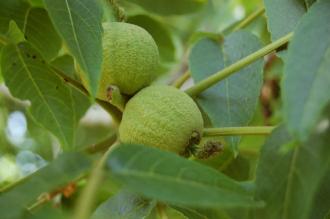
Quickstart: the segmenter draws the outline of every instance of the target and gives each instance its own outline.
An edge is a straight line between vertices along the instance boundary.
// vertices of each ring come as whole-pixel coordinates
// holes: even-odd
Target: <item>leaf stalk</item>
[[[254,127],[250,126],[248,127],[234,127],[214,128],[205,128],[203,131],[203,135],[204,137],[217,136],[225,136],[244,135],[267,135],[271,134],[271,133],[275,127],[271,126],[259,126]]]
[[[236,25],[233,29],[232,32],[234,32],[244,28],[254,21],[257,18],[265,12],[265,8],[261,8],[259,9],[248,16],[243,20]]]
[[[191,76],[190,71],[187,71],[179,77],[175,82],[174,80],[173,86],[177,88],[180,88],[190,77]]]
[[[237,71],[245,67],[266,55],[272,52],[290,41],[290,40],[293,36],[293,32],[290,32],[290,33],[274,42],[251,54],[231,65],[210,76],[199,82],[185,91],[189,96],[195,97],[210,87],[214,85],[220,81],[228,77]]]
[[[52,67],[52,70],[60,77],[66,82],[73,87],[87,96],[90,96],[89,93],[81,83],[70,77],[65,74],[58,69],[54,67]],[[121,111],[117,109],[118,108],[114,106],[108,102],[104,101],[100,99],[95,99],[96,102],[111,115],[115,123],[117,124],[121,121],[122,113]]]

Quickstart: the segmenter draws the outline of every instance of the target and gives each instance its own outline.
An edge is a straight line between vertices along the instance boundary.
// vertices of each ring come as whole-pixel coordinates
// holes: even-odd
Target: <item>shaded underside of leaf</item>
[[[329,218],[330,214],[330,197],[329,199],[330,193],[330,166],[327,171],[324,175],[325,175],[322,179],[319,187],[314,199],[313,205],[311,208],[310,218],[323,218],[327,219],[327,215]]]
[[[330,159],[330,148],[328,143],[330,140],[330,129],[324,133],[315,136],[306,143],[302,145],[296,145],[288,152],[283,151],[283,146],[293,142],[285,127],[281,126],[273,132],[273,133],[268,139],[263,147],[257,171],[256,186],[257,184],[256,197],[266,201],[266,207],[256,211],[256,215],[260,218],[277,219],[277,218],[286,219],[302,219],[315,218],[310,216],[312,210],[315,211],[312,207],[319,189],[325,175],[329,171]],[[315,206],[320,213],[325,211],[319,206]]]
[[[289,47],[287,62],[285,67],[283,83],[283,91],[284,113],[289,129],[299,140],[304,141],[306,140],[319,120],[325,108],[330,101],[330,49],[330,26],[328,21],[330,20],[330,2],[325,0],[314,4],[306,15],[302,20],[295,32],[295,35]]]
[[[265,7],[266,11],[268,26],[270,33],[271,33],[272,41],[274,41],[280,38],[293,31],[297,25],[299,21],[306,11],[305,2],[302,0],[264,0]]]
[[[27,2],[20,0],[1,0],[0,3],[0,33],[6,33],[8,29],[8,27],[10,20],[14,20],[21,29],[24,26],[25,16],[29,8],[29,4]]]
[[[70,91],[70,95],[72,100],[72,109],[74,112],[73,117],[75,126],[77,127],[80,120],[84,115],[90,106],[91,104],[88,97],[79,90],[75,88],[71,87],[69,87]],[[67,55],[60,56],[55,59],[51,62],[51,65],[60,70],[69,77],[75,79],[77,76],[74,66],[74,60],[72,56],[65,54]],[[75,127],[74,132],[76,138],[75,139],[80,136],[76,136],[77,131]],[[74,142],[73,147],[77,146],[75,140]]]

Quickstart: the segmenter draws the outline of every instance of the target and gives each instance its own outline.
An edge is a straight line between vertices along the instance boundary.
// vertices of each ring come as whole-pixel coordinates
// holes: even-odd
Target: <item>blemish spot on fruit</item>
[[[112,100],[112,95],[113,89],[110,85],[108,88],[107,86],[106,94],[107,98],[109,101]]]
[[[194,154],[198,159],[207,159],[220,153],[223,152],[224,148],[221,142],[211,140],[211,141],[206,142],[202,147],[197,150]]]

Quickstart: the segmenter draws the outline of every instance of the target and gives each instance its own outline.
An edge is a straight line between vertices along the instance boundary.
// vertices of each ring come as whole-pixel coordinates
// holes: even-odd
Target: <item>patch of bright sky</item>
[[[25,116],[24,113],[23,113],[19,111],[13,111],[8,117],[6,131],[7,136],[9,141],[15,145],[18,145],[24,142],[27,130],[27,121]]]
[[[234,8],[233,15],[236,20],[238,20],[243,19],[245,16],[245,10],[243,6],[242,5],[238,5]]]

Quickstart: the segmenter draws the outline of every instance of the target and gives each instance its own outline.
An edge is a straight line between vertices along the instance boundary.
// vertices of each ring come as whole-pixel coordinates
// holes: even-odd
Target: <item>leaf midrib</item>
[[[28,21],[28,18],[30,14],[31,8],[32,7],[29,7],[26,12],[24,17],[24,21],[23,28],[22,32],[25,34]]]
[[[75,27],[69,5],[68,0],[65,0],[66,6],[68,13],[70,21],[72,25],[70,26],[73,28],[71,28],[73,35],[76,46],[77,47],[80,59],[81,63],[82,61],[83,67],[83,68],[85,71],[88,70],[85,60],[82,54],[82,53],[78,39],[78,36],[77,38]],[[88,73],[87,75],[90,80],[90,77]]]
[[[172,179],[175,177],[164,176],[166,175],[154,174],[157,173],[153,171],[160,163],[167,159],[163,157],[162,159],[158,160],[152,164],[150,168],[146,171],[134,171],[128,168],[135,163],[134,162],[139,158],[141,154],[145,154],[146,153],[145,150],[140,150],[140,151],[134,154],[125,164],[121,169],[122,170],[129,173],[131,171],[138,174],[143,175],[143,173],[150,173],[148,174],[144,174],[151,176],[151,175],[156,176],[162,177],[162,176],[166,178]],[[186,167],[182,168],[181,166],[179,173],[181,174],[176,175],[175,178],[176,182],[179,179],[184,179],[179,177],[183,174],[182,171],[189,168]],[[239,186],[241,185],[236,184],[234,181],[229,180],[231,182],[227,182],[238,186],[235,188],[241,188],[243,192],[245,190]],[[212,186],[218,187],[219,186],[213,185],[209,185]],[[186,181],[192,183],[194,182],[192,181]],[[182,180],[180,181],[184,181],[186,180]],[[201,185],[203,184],[199,183],[197,184],[201,184]],[[214,176],[214,178],[213,181],[215,178]],[[219,179],[222,180],[224,179]]]
[[[70,87],[69,90],[71,102],[72,111],[73,115],[73,118],[72,123],[73,121],[72,127],[75,127],[76,127],[77,121],[77,117],[76,119],[77,115],[76,108],[74,105],[75,103],[73,94],[73,90],[71,89],[74,89]],[[73,129],[72,140],[72,145],[73,143],[72,147],[75,147],[76,145],[76,130],[75,128]]]
[[[303,113],[301,117],[302,119],[300,121],[300,127],[304,127],[304,118],[307,118],[306,114],[305,116],[307,110],[306,109],[306,108],[311,100],[311,98],[312,92],[309,92],[308,97],[307,95],[306,101],[303,107]],[[318,64],[319,64],[317,68],[315,73],[315,77],[314,77],[312,82],[310,83],[312,84],[311,87],[310,91],[316,90],[315,89],[315,82],[317,77],[320,73],[320,67],[321,67],[323,62],[326,57],[323,54],[322,58]],[[328,42],[329,46],[324,50],[324,54],[327,54],[329,52],[330,48],[330,37]],[[301,133],[299,134],[303,134],[305,133]]]
[[[142,177],[149,178],[154,178],[159,180],[163,180],[175,183],[181,183],[186,185],[189,184],[194,187],[203,188],[203,189],[208,188],[214,188],[224,192],[225,193],[231,193],[237,195],[248,197],[250,197],[248,194],[244,195],[229,189],[227,190],[218,186],[209,184],[203,184],[200,182],[193,181],[187,180],[183,178],[166,176],[166,175],[155,174],[155,172],[144,172],[126,169],[122,168],[121,170],[117,171],[117,174],[121,175]],[[243,188],[242,191],[243,193]]]
[[[190,184],[195,188],[201,188],[204,190],[210,190],[215,189],[219,191],[219,192],[227,195],[227,197],[235,199],[233,200],[229,203],[228,200],[220,200],[216,203],[212,202],[204,202],[204,205],[208,205],[218,206],[220,202],[222,207],[228,207],[237,206],[233,203],[237,203],[237,198],[240,198],[241,200],[239,205],[258,206],[262,203],[260,202],[256,202],[252,200],[250,195],[246,194],[246,195],[241,194],[238,192],[236,192],[228,190],[228,191],[223,189],[219,187],[210,185],[206,187],[202,184],[189,181],[187,181],[179,179],[174,179],[171,177],[166,177],[158,175],[152,174],[148,175],[153,177],[156,178],[162,181],[162,182],[167,181],[175,183],[175,181],[180,181],[185,184],[185,185]],[[149,174],[144,174],[137,171],[127,170],[123,170],[119,172],[121,173],[116,173],[119,175],[132,177],[133,176],[140,177],[144,177]]]
[[[288,218],[288,213],[290,201],[290,197],[291,197],[293,181],[294,173],[294,168],[295,168],[299,153],[300,149],[300,145],[299,147],[298,145],[294,151],[290,166],[289,171],[289,173],[287,185],[285,190],[284,203],[283,209],[282,216],[281,218],[286,219]]]

